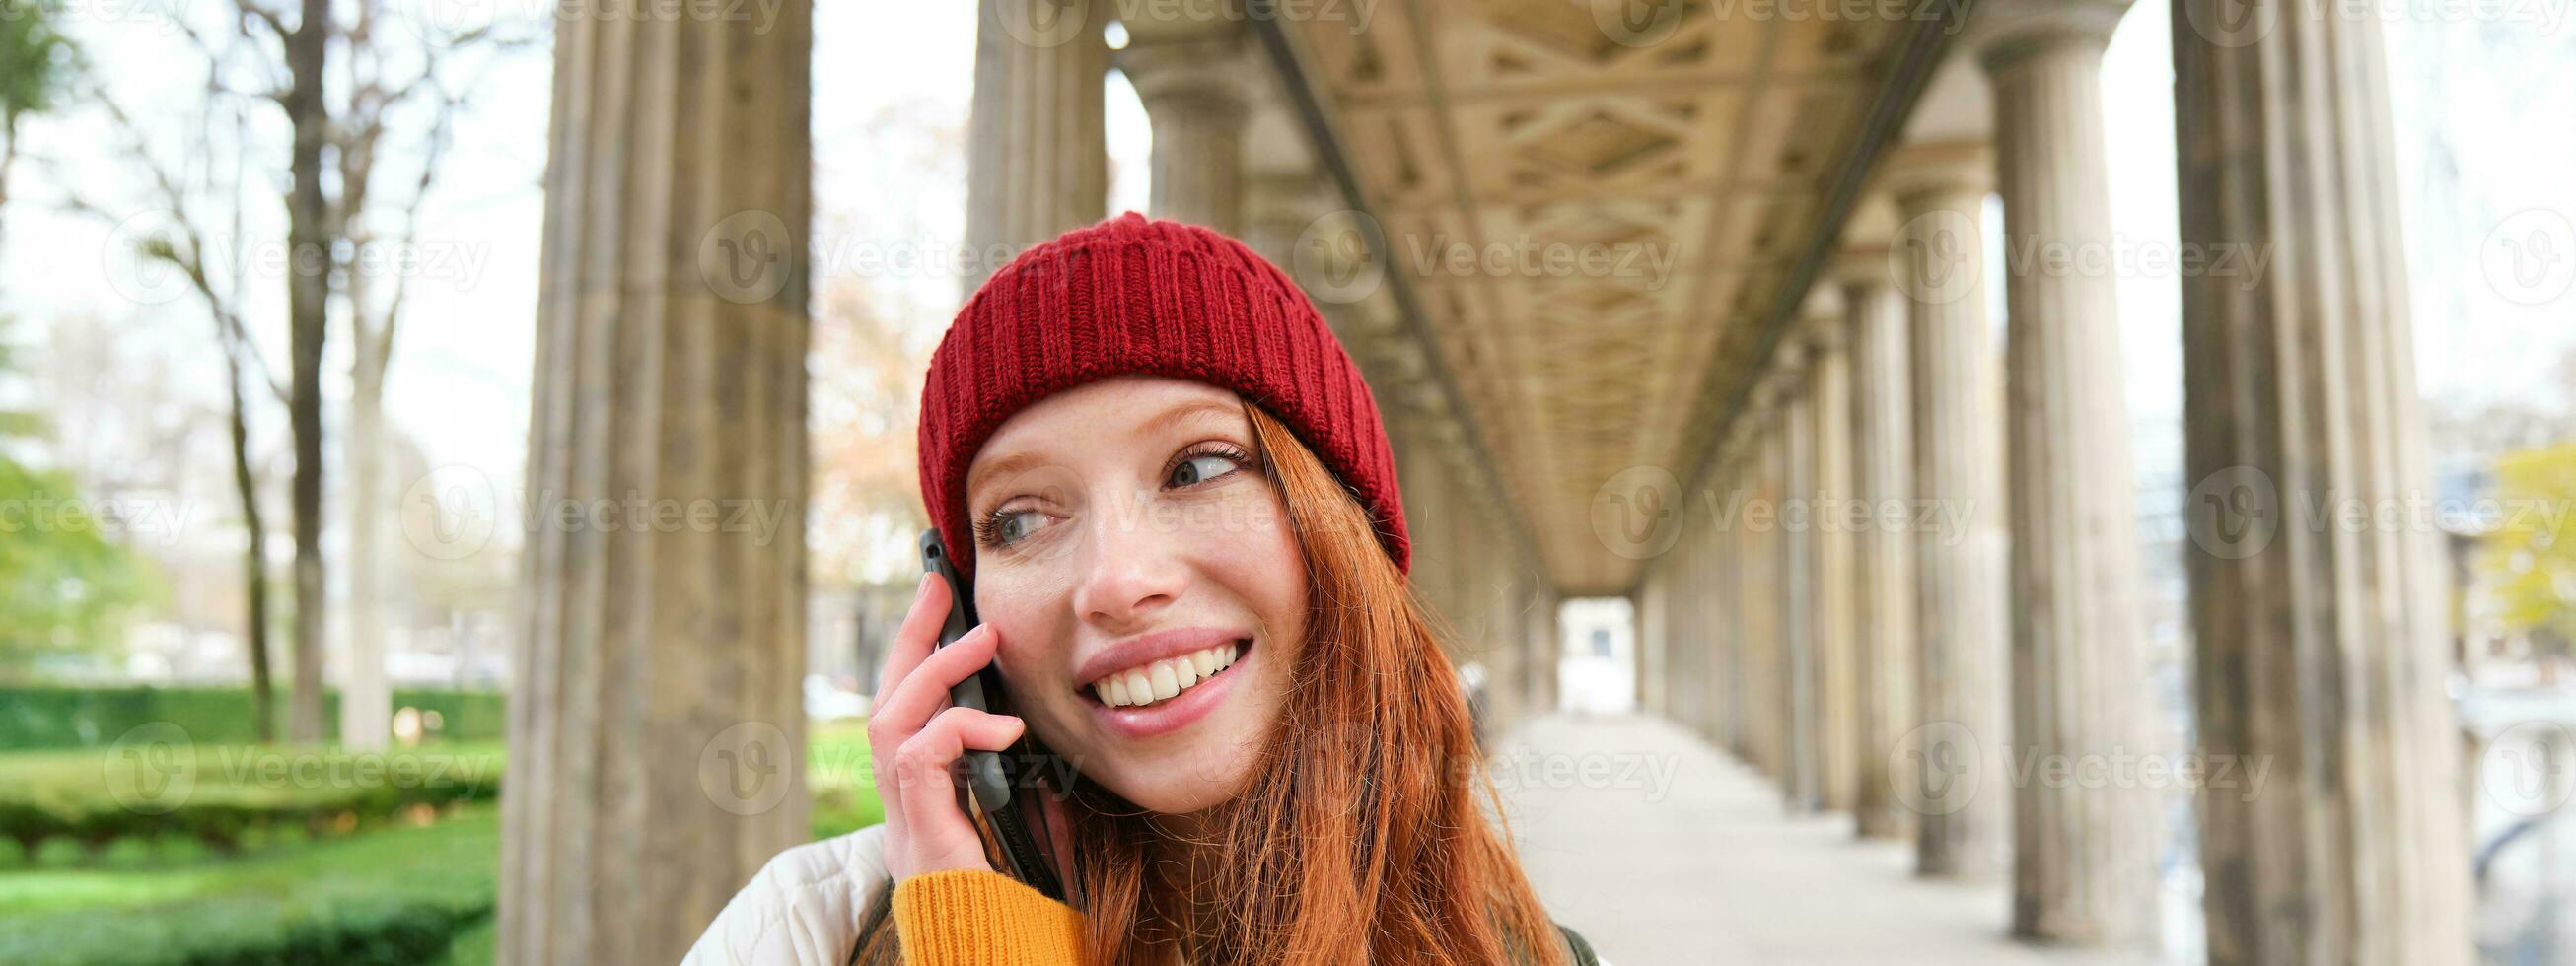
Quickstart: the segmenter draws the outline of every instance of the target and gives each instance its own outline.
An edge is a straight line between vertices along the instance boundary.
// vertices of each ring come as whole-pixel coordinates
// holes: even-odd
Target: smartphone
[[[968,749],[962,758],[971,799],[992,830],[1008,874],[1060,902],[1067,899],[1050,852],[1041,847],[1047,834],[1042,807],[1032,796],[1017,794],[1029,788],[1022,779],[1047,753],[1025,729],[1021,738],[1003,752]],[[952,603],[936,644],[943,648],[954,643],[978,625],[971,589],[962,580],[936,529],[924,531],[919,541],[924,570],[941,575],[951,589]],[[951,688],[951,703],[997,714],[1012,714],[999,671],[990,663]]]

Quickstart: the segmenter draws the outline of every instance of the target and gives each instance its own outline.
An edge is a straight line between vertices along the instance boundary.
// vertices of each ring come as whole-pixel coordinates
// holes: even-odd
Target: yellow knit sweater
[[[1084,918],[1079,912],[1004,874],[983,870],[952,870],[915,875],[898,882],[891,903],[906,966],[1080,966]]]

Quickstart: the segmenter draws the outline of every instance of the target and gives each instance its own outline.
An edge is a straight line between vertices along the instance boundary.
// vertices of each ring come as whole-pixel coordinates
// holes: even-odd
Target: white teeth
[[[1108,675],[1093,684],[1094,695],[1105,705],[1113,707],[1146,705],[1168,699],[1227,668],[1240,657],[1238,644],[1228,643]]]

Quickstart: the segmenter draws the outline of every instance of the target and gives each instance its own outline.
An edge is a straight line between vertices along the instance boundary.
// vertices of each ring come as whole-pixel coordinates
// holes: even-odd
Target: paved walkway
[[[1677,726],[1652,718],[1557,715],[1532,722],[1502,741],[1506,811],[1526,869],[1554,917],[1587,936],[1611,966],[1682,964],[2129,964],[2149,961],[2029,946],[2006,939],[2008,900],[2006,884],[1959,885],[1914,879],[1909,845],[1857,841],[1845,816],[1786,815],[1776,791],[1761,777]]]

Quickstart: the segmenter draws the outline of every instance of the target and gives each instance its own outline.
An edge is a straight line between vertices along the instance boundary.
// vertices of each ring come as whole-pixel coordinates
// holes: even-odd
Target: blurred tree
[[[103,533],[117,524],[114,507],[83,500],[70,474],[28,466],[9,457],[9,447],[0,446],[0,680],[25,678],[38,657],[50,654],[101,651],[116,642],[126,610],[148,597],[152,584],[147,564]],[[0,316],[0,384],[22,378],[11,320]],[[5,413],[0,421],[0,444],[37,438],[43,427],[28,413]]]
[[[812,579],[819,586],[897,581],[909,587],[919,568],[912,541],[926,522],[918,496],[916,447],[919,394],[930,353],[955,307],[957,281],[943,270],[930,239],[958,236],[955,228],[925,221],[964,210],[955,173],[964,167],[964,120],[920,103],[887,106],[845,132],[819,132],[817,158],[834,169],[824,182],[866,185],[862,196],[818,207],[809,425],[812,458],[808,539]],[[865,150],[831,150],[844,137]]]
[[[381,745],[383,682],[378,546],[394,499],[382,491],[383,391],[426,201],[437,178],[453,119],[500,54],[531,46],[541,34],[529,23],[452,28],[439,20],[453,10],[410,10],[398,17],[383,0],[232,0],[218,8],[176,7],[167,16],[202,57],[204,102],[189,149],[174,156],[155,147],[167,128],[139,122],[111,98],[100,97],[171,220],[143,243],[143,255],[174,266],[214,312],[235,387],[236,474],[256,563],[250,566],[254,678],[266,677],[264,532],[246,452],[251,386],[262,384],[285,407],[293,456],[289,511],[294,552],[289,737],[304,744],[324,740],[322,645],[327,605],[323,541],[324,427],[320,368],[335,313],[350,325],[352,396],[340,455],[348,463],[353,667],[345,686],[341,743],[362,747]],[[225,254],[243,245],[241,207],[275,184],[286,215],[286,379],[272,377],[248,332],[246,283],[267,281]],[[257,138],[280,121],[287,147],[281,158]],[[116,206],[75,199],[75,206],[121,222]],[[239,156],[228,170],[207,160],[224,147]],[[229,227],[213,213],[229,211]]]
[[[19,126],[25,116],[51,109],[59,100],[74,69],[76,51],[70,41],[55,29],[54,20],[59,14],[59,0],[0,0],[0,218],[5,218],[10,174],[20,154]]]
[[[2535,657],[2566,658],[2570,641],[2576,641],[2576,512],[2576,447],[2575,443],[2510,452],[2496,460],[2494,492],[2503,509],[2498,528],[2486,537],[2479,565],[2495,583],[2506,628],[2531,634]]]

